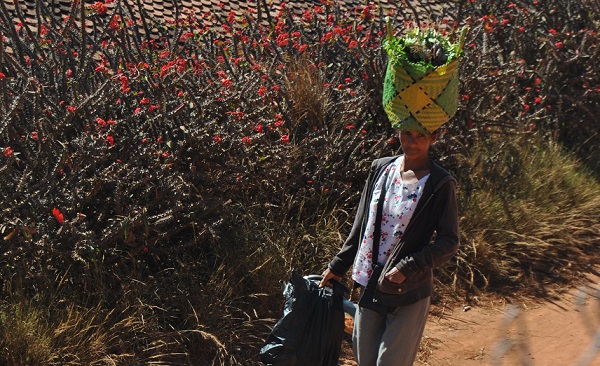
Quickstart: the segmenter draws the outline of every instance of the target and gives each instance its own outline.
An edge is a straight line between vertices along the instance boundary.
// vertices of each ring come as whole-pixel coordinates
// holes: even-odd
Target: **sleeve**
[[[452,179],[441,187],[438,194],[441,199],[437,208],[441,210],[435,228],[436,234],[433,243],[423,246],[421,250],[413,253],[402,259],[396,266],[407,278],[409,278],[428,268],[435,268],[449,261],[458,250],[460,241],[457,198],[456,195],[456,181]]]

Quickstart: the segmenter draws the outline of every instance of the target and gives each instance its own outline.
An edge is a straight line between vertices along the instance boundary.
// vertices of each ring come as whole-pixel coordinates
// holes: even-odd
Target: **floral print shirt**
[[[352,273],[353,280],[366,287],[372,272],[373,240],[378,202],[382,188],[382,184],[386,184],[387,188],[384,199],[381,223],[381,237],[379,245],[378,264],[384,265],[394,248],[401,239],[421,196],[429,174],[417,181],[412,183],[404,182],[401,176],[402,164],[404,157],[400,156],[383,172],[376,182],[371,199],[366,229],[356,256]],[[382,182],[386,176],[386,181]]]

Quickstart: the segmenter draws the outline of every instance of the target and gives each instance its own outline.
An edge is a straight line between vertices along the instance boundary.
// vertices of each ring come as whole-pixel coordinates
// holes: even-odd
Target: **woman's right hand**
[[[328,268],[322,273],[322,279],[319,284],[320,289],[321,288],[325,286],[329,287],[333,286],[330,281],[332,279],[337,281],[341,283],[342,279],[342,277],[335,274]]]

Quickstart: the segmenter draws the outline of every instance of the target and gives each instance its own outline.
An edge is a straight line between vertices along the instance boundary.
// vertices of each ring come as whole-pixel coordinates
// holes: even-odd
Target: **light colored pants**
[[[356,313],[353,332],[353,350],[359,366],[411,366],[415,360],[426,323],[430,304],[430,296],[418,302],[407,306],[401,306],[386,315],[382,315],[370,309],[359,307]]]

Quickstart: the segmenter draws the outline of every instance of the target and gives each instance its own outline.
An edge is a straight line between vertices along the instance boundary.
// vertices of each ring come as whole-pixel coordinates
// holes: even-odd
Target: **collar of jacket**
[[[451,180],[455,180],[447,170],[438,165],[435,161],[431,160],[432,164],[430,171],[430,176],[425,186],[425,190],[423,194],[433,194],[446,183]],[[380,173],[401,155],[396,155],[394,156],[386,157],[378,159],[372,168],[371,176],[374,182],[378,178]]]
[[[408,226],[405,231],[406,232],[412,226],[411,223],[414,223],[421,212],[424,206],[430,202],[434,194],[445,184],[450,181],[457,181],[450,174],[450,173],[432,160],[431,163],[430,175],[425,185],[423,193],[419,201]],[[372,167],[370,188],[369,197],[372,197],[372,194],[376,181],[381,173],[386,168],[401,155],[379,158]],[[366,222],[363,222],[363,229],[366,224]]]

